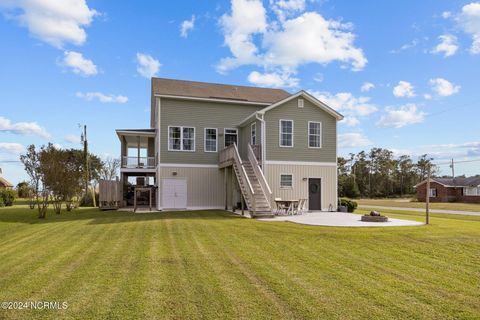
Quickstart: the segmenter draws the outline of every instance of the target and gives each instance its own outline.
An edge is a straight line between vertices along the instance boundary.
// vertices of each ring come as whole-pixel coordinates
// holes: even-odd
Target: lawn
[[[60,318],[65,319],[115,319],[119,318],[142,319],[240,318],[247,319],[319,319],[393,319],[480,319],[480,217],[432,214],[430,226],[387,228],[338,228],[306,226],[283,222],[274,223],[245,219],[222,211],[209,211],[135,214],[123,212],[101,212],[95,209],[84,209],[59,215],[49,213],[45,222],[34,217],[36,212],[24,207],[0,208],[0,301],[56,301],[69,303],[67,310],[0,310],[0,319]],[[390,216],[420,220],[424,218],[419,213],[390,212]]]
[[[421,202],[410,202],[410,199],[360,199],[356,201],[361,205],[365,205],[386,206],[391,207],[414,208],[425,208],[425,203]],[[433,209],[452,210],[467,211],[480,212],[480,204],[464,203],[430,203],[430,208]]]

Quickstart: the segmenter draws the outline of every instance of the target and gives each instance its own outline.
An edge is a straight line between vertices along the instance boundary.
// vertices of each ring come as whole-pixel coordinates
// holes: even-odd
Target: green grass
[[[0,208],[0,301],[67,301],[69,308],[65,310],[0,310],[0,319],[60,318],[65,319],[189,319],[193,318],[294,319],[386,319],[480,319],[480,217],[432,214],[430,226],[387,228],[338,228],[306,226],[284,222],[272,223],[246,219],[219,211],[132,214],[123,212],[101,212],[95,209],[80,209],[75,212],[55,215],[50,212],[45,222],[35,218],[36,212],[24,207]],[[388,216],[421,220],[423,215],[407,212],[388,212]]]
[[[410,202],[410,199],[355,199],[360,205],[364,205],[387,206],[391,207],[414,208],[425,208],[425,202]],[[430,208],[433,209],[452,210],[465,211],[480,212],[480,204],[466,203],[430,203]]]

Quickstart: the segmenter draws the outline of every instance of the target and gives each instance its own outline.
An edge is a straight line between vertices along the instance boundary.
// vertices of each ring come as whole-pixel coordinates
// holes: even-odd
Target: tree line
[[[84,150],[74,149],[60,149],[50,143],[46,146],[42,146],[38,150],[33,144],[28,147],[26,153],[21,155],[20,158],[30,179],[27,188],[23,182],[21,191],[23,195],[28,194],[31,209],[38,208],[38,218],[45,218],[48,206],[52,205],[55,212],[59,215],[64,204],[68,212],[77,207],[83,202],[84,205],[90,205],[95,203],[95,183],[100,179],[113,180],[116,176],[121,162],[117,159],[109,159],[102,161],[98,156],[91,154],[85,155]]]
[[[413,161],[410,156],[406,155],[395,157],[393,152],[389,150],[381,148],[372,148],[369,152],[363,151],[356,153],[350,153],[348,157],[338,157],[338,190],[339,196],[353,198],[363,197],[367,198],[384,197],[390,197],[411,195],[415,193],[414,185],[422,181],[427,178],[429,167],[433,176],[439,170],[432,162],[433,159],[429,158],[426,154],[419,157],[417,161]]]

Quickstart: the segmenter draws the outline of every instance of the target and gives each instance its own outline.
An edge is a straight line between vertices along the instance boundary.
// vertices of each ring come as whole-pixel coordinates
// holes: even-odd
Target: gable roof
[[[281,89],[264,88],[244,86],[211,83],[171,79],[159,78],[152,78],[152,94],[159,96],[173,96],[225,100],[230,100],[233,102],[257,102],[263,104],[271,104],[290,96],[289,93]]]
[[[0,187],[13,187],[13,185],[4,178],[0,176]]]
[[[445,187],[475,187],[480,186],[480,176],[472,176],[474,177],[469,177],[465,178],[461,177],[451,178],[431,178],[430,181],[432,182],[436,182],[444,186]],[[417,187],[427,182],[427,180],[425,180],[414,186]]]
[[[241,126],[257,114],[263,114],[268,111],[277,107],[289,101],[301,96],[309,101],[318,107],[331,115],[338,121],[343,120],[344,116],[333,109],[307,92],[302,90],[294,94],[289,96],[260,110],[253,113],[241,121],[237,126]]]

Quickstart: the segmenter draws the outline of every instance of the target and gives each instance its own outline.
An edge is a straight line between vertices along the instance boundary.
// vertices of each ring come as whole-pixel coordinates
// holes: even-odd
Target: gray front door
[[[321,179],[319,178],[309,178],[309,210],[321,210]]]

